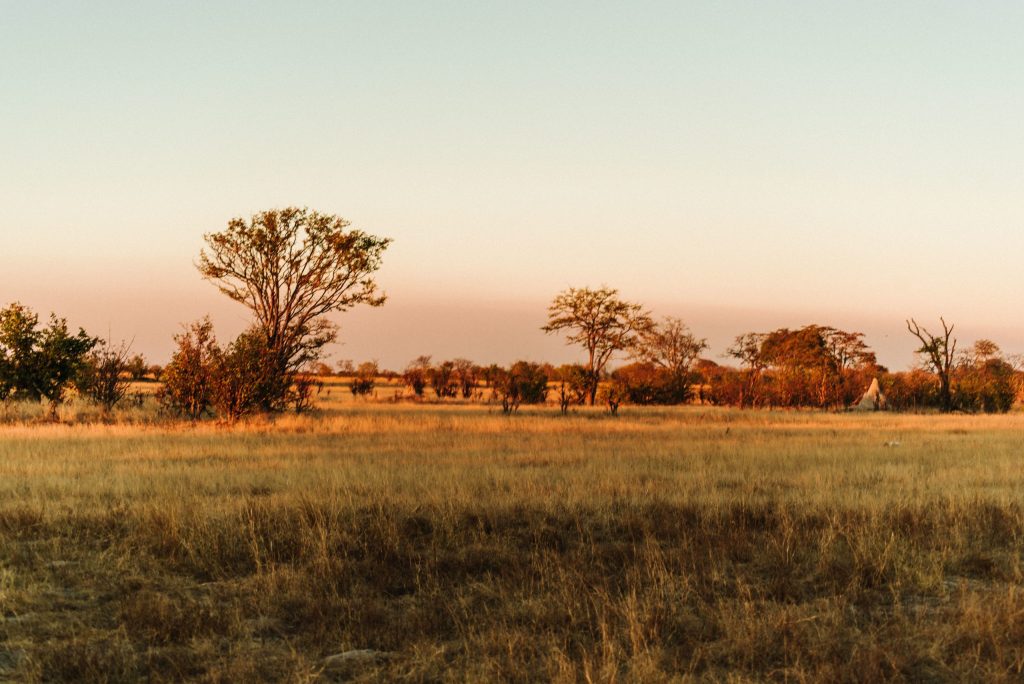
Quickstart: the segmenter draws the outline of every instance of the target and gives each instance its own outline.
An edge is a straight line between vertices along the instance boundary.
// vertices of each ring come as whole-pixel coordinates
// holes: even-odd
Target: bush
[[[355,376],[352,380],[350,386],[350,390],[354,396],[364,396],[369,395],[373,391],[379,371],[379,367],[376,361],[368,361],[359,365],[355,372]]]
[[[158,395],[161,404],[172,411],[193,421],[199,420],[209,410],[212,400],[214,364],[221,353],[214,335],[212,323],[208,317],[188,325],[183,334],[175,336],[177,348],[162,374],[164,384]]]
[[[916,369],[911,371],[885,374],[880,381],[881,388],[886,397],[886,401],[889,408],[896,411],[917,411],[925,409],[940,408],[939,385],[937,378],[932,374],[922,370]]]
[[[77,390],[91,401],[101,407],[104,413],[108,413],[124,399],[130,387],[131,378],[136,376],[128,357],[129,347],[123,343],[117,348],[106,342],[101,342],[87,357],[86,361],[75,383]]]
[[[540,364],[523,361],[518,361],[508,369],[499,369],[493,378],[494,390],[502,405],[503,413],[508,414],[517,412],[520,404],[540,404],[546,402],[548,377],[543,368]]]
[[[241,334],[225,351],[216,354],[212,365],[210,402],[220,418],[231,423],[260,410],[275,410],[281,408],[279,402],[289,395],[288,378],[281,373],[276,355],[268,348],[263,334],[256,328]]]
[[[618,369],[612,374],[613,382],[617,387],[620,395],[619,399],[635,405],[670,405],[686,403],[692,397],[691,384],[688,377],[679,377],[666,369],[650,363],[643,362],[628,365]]]
[[[431,371],[431,356],[420,356],[409,364],[406,368],[402,376],[402,380],[403,384],[412,389],[415,397],[422,397],[430,377]]]
[[[1013,367],[1001,359],[993,358],[959,369],[954,375],[955,382],[953,399],[955,406],[963,410],[991,413],[1006,413],[1012,406],[1016,396]]]
[[[12,304],[0,312],[0,400],[12,398],[34,401],[46,400],[49,404],[50,417],[54,419],[67,390],[78,378],[85,366],[86,356],[96,345],[98,340],[89,336],[81,329],[75,334],[70,333],[66,321],[51,314],[48,327],[38,328],[38,315],[20,304]]]

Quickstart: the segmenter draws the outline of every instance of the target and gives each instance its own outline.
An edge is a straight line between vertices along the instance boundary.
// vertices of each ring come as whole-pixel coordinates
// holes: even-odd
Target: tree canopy
[[[567,331],[567,343],[583,346],[589,356],[586,365],[591,385],[588,389],[589,403],[594,404],[601,374],[612,357],[617,352],[634,348],[643,334],[652,330],[654,323],[649,313],[641,305],[621,300],[616,289],[604,287],[599,289],[581,288],[570,288],[556,296],[549,307],[547,324],[541,329],[548,333]]]
[[[381,306],[385,300],[373,277],[391,240],[349,229],[350,223],[341,217],[301,208],[261,211],[248,219],[232,219],[225,230],[205,235],[206,248],[202,249],[197,267],[203,276],[214,283],[228,297],[247,306],[254,313],[257,328],[266,337],[266,346],[277,358],[283,373],[291,373],[318,357],[322,348],[337,338],[337,326],[325,318],[328,313],[345,311],[358,304]]]

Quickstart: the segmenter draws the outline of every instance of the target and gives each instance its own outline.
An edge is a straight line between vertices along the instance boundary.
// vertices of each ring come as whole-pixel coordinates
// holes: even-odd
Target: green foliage
[[[29,394],[33,391],[36,356],[36,349],[39,339],[38,316],[26,307],[17,302],[0,311],[0,399],[4,400],[19,395]]]
[[[33,401],[45,400],[49,404],[51,417],[55,417],[58,407],[64,400],[66,392],[82,371],[88,354],[99,341],[80,329],[75,333],[70,332],[66,321],[52,314],[47,327],[39,329],[38,315],[22,305],[13,303],[0,312],[0,399],[12,398]]]

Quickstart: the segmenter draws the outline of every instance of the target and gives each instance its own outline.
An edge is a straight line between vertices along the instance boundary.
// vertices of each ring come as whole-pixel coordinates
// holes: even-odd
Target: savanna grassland
[[[233,427],[132,424],[0,426],[0,680],[25,681],[399,681],[1019,681],[1024,670],[1024,452],[1024,416],[912,416],[624,408],[618,418],[584,410],[564,418],[550,408],[507,417],[485,406],[345,405],[315,414]],[[370,657],[335,663],[324,658],[355,649],[373,649]]]

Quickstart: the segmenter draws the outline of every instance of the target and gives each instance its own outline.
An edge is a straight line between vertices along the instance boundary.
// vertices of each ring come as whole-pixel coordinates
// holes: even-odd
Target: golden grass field
[[[486,406],[355,403],[334,394],[324,411],[233,427],[137,424],[0,425],[0,681],[460,681],[653,682],[682,681],[1018,681],[1024,677],[1024,447],[1024,415],[955,417],[758,412],[687,407],[667,409],[624,408],[618,418],[586,409],[564,418],[549,407],[506,417]],[[325,657],[354,649],[374,649],[378,657],[325,668]]]

